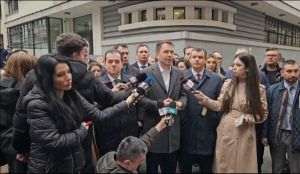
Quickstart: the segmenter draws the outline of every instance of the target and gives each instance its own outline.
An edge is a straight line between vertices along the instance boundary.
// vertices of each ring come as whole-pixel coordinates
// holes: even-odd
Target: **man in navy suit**
[[[122,73],[127,74],[131,76],[136,76],[139,72],[140,71],[136,68],[129,65],[129,57],[128,59],[129,53],[128,46],[125,44],[118,44],[113,48],[115,49],[119,51],[120,51],[122,59],[123,66],[122,71]]]
[[[281,173],[285,171],[286,160],[288,160],[289,168],[291,173],[300,173],[300,110],[299,95],[300,91],[299,70],[299,66],[295,60],[288,60],[284,62],[283,67],[281,71],[281,75],[284,80],[269,87],[267,95],[268,99],[269,117],[266,124],[267,129],[264,133],[269,143],[272,161],[272,173]]]
[[[118,116],[100,123],[95,123],[95,129],[97,144],[100,151],[100,155],[103,155],[110,151],[116,150],[118,146],[122,139],[128,136],[138,136],[138,131],[137,116],[135,107],[131,107],[128,111],[125,111],[117,114],[121,116]],[[104,85],[105,85],[113,91],[118,91],[122,90],[122,87],[127,86],[123,83],[128,83],[130,76],[126,74],[121,71],[123,66],[121,54],[118,50],[110,50],[105,53],[104,61],[105,63],[106,71],[101,74],[100,79]]]
[[[192,173],[192,168],[193,164],[198,164],[201,173],[212,173],[212,167],[214,155],[215,148],[216,134],[216,129],[221,115],[220,113],[208,110],[199,104],[198,104],[196,99],[190,91],[187,96],[188,96],[187,105],[185,111],[185,115],[182,124],[183,134],[182,138],[183,168],[183,173]],[[184,72],[185,79],[188,79],[194,82],[195,88],[196,89],[201,91],[211,98],[216,100],[218,96],[223,83],[223,81],[219,75],[215,73],[206,70],[205,66],[207,54],[206,50],[199,48],[193,48],[189,60],[191,64],[191,68]]]
[[[148,63],[149,55],[150,57],[149,48],[146,44],[139,44],[137,47],[136,53],[137,57],[137,61],[133,64],[129,66],[136,68],[140,71],[144,70],[146,68],[151,65]]]

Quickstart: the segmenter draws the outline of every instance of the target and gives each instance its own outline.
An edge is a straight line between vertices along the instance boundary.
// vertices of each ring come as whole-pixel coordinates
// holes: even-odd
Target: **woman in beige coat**
[[[265,121],[268,113],[267,108],[265,88],[261,85],[259,85],[259,74],[255,59],[252,55],[243,53],[236,56],[233,65],[233,80],[226,80],[223,85],[221,92],[217,100],[210,99],[201,92],[200,91],[195,94],[199,101],[199,103],[214,111],[221,111],[224,113],[217,129],[217,136],[214,169],[216,173],[257,173],[256,139],[255,130],[255,123],[261,123]]]

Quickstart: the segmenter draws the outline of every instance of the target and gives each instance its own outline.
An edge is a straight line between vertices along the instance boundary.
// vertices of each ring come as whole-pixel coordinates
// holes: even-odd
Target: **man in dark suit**
[[[182,140],[183,160],[183,173],[192,173],[192,164],[198,164],[201,173],[212,173],[212,167],[215,148],[216,134],[216,130],[220,117],[220,113],[208,110],[199,104],[193,94],[189,92],[187,105],[185,109],[186,114],[183,120],[182,126],[183,132]],[[191,53],[189,60],[191,64],[191,68],[184,72],[185,79],[189,79],[194,82],[195,88],[201,91],[211,98],[213,99],[217,99],[223,82],[220,76],[215,73],[208,71],[206,71],[205,66],[207,53],[206,50],[199,48],[194,48]]]
[[[100,150],[100,155],[104,155],[108,152],[117,150],[118,145],[122,139],[128,136],[138,136],[138,131],[137,116],[135,107],[131,107],[128,111],[125,111],[118,114],[119,116],[104,121],[100,123],[95,123],[95,135],[97,142],[98,147]],[[100,79],[104,85],[105,85],[113,91],[119,91],[127,85],[123,84],[129,81],[130,76],[121,72],[123,66],[122,62],[121,53],[117,50],[110,50],[105,53],[104,59],[106,70],[100,77]]]
[[[127,74],[131,76],[135,76],[139,73],[139,69],[135,68],[136,67],[129,66],[129,62],[128,57],[129,53],[128,46],[125,44],[116,44],[118,45],[114,46],[114,49],[118,50],[121,53],[122,59],[123,64],[122,73]]]
[[[266,125],[267,130],[265,132],[264,136],[267,140],[269,142],[272,161],[272,173],[281,173],[285,172],[286,160],[288,161],[289,167],[289,171],[292,173],[300,173],[300,102],[300,81],[298,80],[300,72],[299,71],[299,67],[295,60],[288,60],[284,62],[281,74],[284,80],[269,87],[268,92],[268,102],[269,116]]]
[[[175,103],[178,110],[183,109],[186,103],[186,96],[182,89],[181,80],[183,76],[182,72],[177,68],[172,66],[173,62],[174,47],[172,42],[167,41],[163,41],[158,43],[156,47],[156,54],[158,59],[158,63],[151,66],[145,69],[144,71],[147,75],[152,76],[155,80],[155,82],[140,103],[144,102],[148,103],[148,107],[144,105],[144,115],[143,120],[144,124],[143,131],[144,132],[148,131],[152,127],[160,120],[158,110],[158,106],[169,106],[173,103]],[[147,173],[158,173],[158,169],[159,165],[162,173],[176,173],[177,157],[177,152],[180,146],[180,115],[174,115],[175,123],[162,132],[154,141],[152,147],[148,150],[150,151],[147,155]]]
[[[137,55],[137,61],[133,64],[129,66],[131,66],[139,70],[140,71],[141,71],[148,67],[149,66],[151,65],[148,63],[148,59],[150,55],[149,51],[149,47],[145,44],[139,44],[137,47],[136,53]]]

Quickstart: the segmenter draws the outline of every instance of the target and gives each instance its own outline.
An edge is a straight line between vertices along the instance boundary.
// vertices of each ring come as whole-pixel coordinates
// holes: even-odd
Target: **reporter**
[[[23,101],[28,114],[29,132],[31,142],[30,147],[28,173],[80,173],[85,163],[84,156],[81,143],[86,141],[89,125],[83,122],[92,120],[101,121],[109,118],[119,112],[128,108],[130,104],[134,102],[134,98],[132,95],[127,98],[127,100],[119,103],[110,108],[101,111],[81,97],[77,91],[72,89],[72,77],[71,70],[69,63],[59,57],[52,57],[47,55],[41,57],[38,61],[35,71],[37,79],[37,83],[29,93],[24,97]]]
[[[106,154],[98,160],[97,167],[97,172],[100,173],[138,173],[139,168],[145,161],[147,152],[151,145],[155,137],[161,132],[168,126],[170,126],[174,123],[174,119],[171,117],[162,117],[159,123],[158,123],[147,132],[142,137],[138,138],[131,136],[124,138],[119,145],[116,152],[110,152]]]
[[[224,113],[218,126],[217,131],[217,136],[215,156],[215,173],[257,173],[256,141],[255,128],[255,123],[261,123],[265,121],[268,113],[267,108],[266,95],[264,86],[259,85],[259,74],[254,56],[247,54],[240,54],[235,57],[233,65],[233,80],[225,80],[219,96],[217,100],[211,99],[200,92],[194,95],[197,97],[201,104],[215,111],[223,111]]]

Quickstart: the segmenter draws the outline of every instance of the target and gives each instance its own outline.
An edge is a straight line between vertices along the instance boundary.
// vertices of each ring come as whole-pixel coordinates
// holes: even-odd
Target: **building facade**
[[[233,55],[238,48],[247,48],[257,57],[258,63],[262,63],[264,51],[266,47],[276,47],[281,49],[284,57],[300,59],[296,57],[300,49],[300,11],[284,1],[202,1],[192,0],[170,1],[163,0],[159,1],[140,0],[136,1],[30,1],[6,0],[1,2],[2,10],[1,31],[3,32],[4,46],[16,49],[26,49],[36,55],[40,55],[50,52],[55,52],[55,42],[56,36],[63,32],[75,32],[86,38],[90,43],[90,53],[96,55],[101,55],[106,50],[119,43],[128,44],[130,51],[130,61],[135,61],[135,49],[137,44],[144,43],[149,44],[152,56],[155,56],[155,43],[160,40],[172,40],[175,44],[176,54],[183,55],[182,49],[187,46],[204,47],[208,52],[219,51],[225,56],[225,64],[229,65],[232,61]]]

